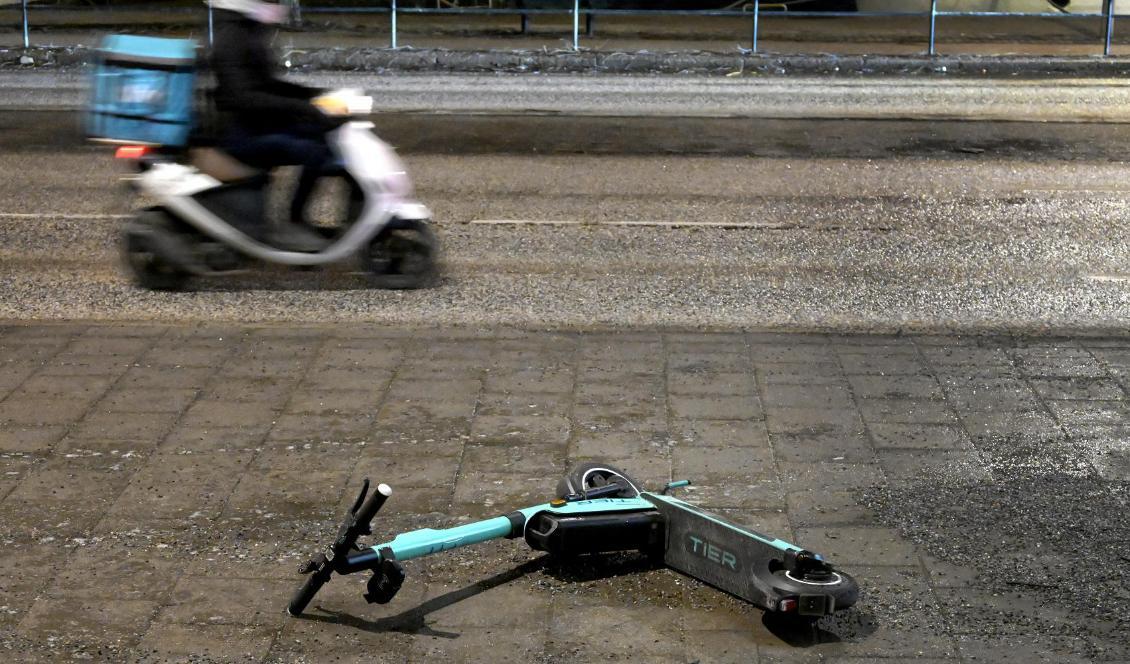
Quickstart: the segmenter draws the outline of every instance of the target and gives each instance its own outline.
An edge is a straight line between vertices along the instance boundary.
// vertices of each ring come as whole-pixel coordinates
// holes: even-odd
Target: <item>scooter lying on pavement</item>
[[[122,237],[126,263],[139,286],[159,290],[181,290],[192,276],[220,275],[240,270],[251,260],[294,267],[314,267],[354,258],[373,286],[396,289],[426,287],[435,277],[438,248],[427,208],[413,199],[413,190],[405,169],[393,150],[372,132],[373,124],[355,118],[371,111],[372,99],[345,89],[328,95],[355,117],[327,135],[330,148],[340,161],[340,168],[325,175],[339,177],[346,183],[345,219],[337,229],[322,229],[327,237],[320,249],[308,252],[288,250],[268,242],[266,204],[269,174],[249,168],[214,147],[192,147],[170,151],[132,144],[118,148],[116,157],[131,160],[138,174],[130,179],[137,189],[156,201],[127,224]]]
[[[559,483],[556,499],[498,517],[443,530],[423,529],[399,534],[390,541],[360,549],[357,544],[358,537],[371,534],[370,522],[392,492],[382,483],[368,496],[368,479],[330,546],[300,570],[310,576],[289,603],[288,613],[298,617],[332,575],[372,571],[364,597],[371,603],[387,603],[396,595],[406,576],[400,562],[492,539],[523,537],[532,548],[560,556],[639,550],[672,568],[772,612],[812,620],[852,606],[858,598],[858,585],[850,575],[839,571],[816,553],[739,526],[668,495],[672,490],[689,485],[688,481],[671,482],[659,493],[645,491],[621,470],[605,464],[584,462],[573,468]]]

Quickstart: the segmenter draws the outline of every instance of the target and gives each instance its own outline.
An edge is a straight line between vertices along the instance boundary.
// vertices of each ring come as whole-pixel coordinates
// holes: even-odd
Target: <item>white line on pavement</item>
[[[467,223],[479,225],[580,226],[607,226],[678,227],[788,229],[797,228],[796,224],[777,224],[754,222],[675,221],[651,220],[621,220],[599,221],[567,220],[499,219],[475,219]],[[129,219],[133,215],[123,214],[91,214],[52,212],[44,213],[10,213],[0,212],[0,219],[17,220],[52,219],[77,220],[106,220]]]
[[[92,214],[70,213],[8,213],[0,212],[0,219],[24,220],[37,219],[94,220],[103,220],[126,219],[131,218],[133,215],[121,214]]]
[[[776,224],[753,222],[674,221],[648,220],[622,220],[600,221],[564,220],[486,219],[476,219],[467,223],[480,225],[579,226],[614,226],[679,227],[739,228],[778,229],[788,229],[797,228],[796,224]]]
[[[1083,277],[1090,281],[1100,282],[1121,283],[1126,283],[1130,282],[1130,274],[1088,274]]]

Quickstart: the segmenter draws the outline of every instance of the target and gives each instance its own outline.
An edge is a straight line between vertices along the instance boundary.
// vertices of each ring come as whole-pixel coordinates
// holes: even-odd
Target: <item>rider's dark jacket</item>
[[[215,10],[211,67],[216,80],[214,98],[217,108],[245,132],[268,133],[291,130],[296,127],[326,131],[339,124],[315,107],[310,100],[323,91],[283,80],[277,75],[275,61],[269,45],[271,27],[250,19],[237,12],[226,10]]]

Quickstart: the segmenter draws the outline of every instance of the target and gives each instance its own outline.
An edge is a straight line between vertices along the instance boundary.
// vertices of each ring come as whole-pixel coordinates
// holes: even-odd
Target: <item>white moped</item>
[[[177,153],[164,153],[141,146],[121,146],[116,157],[133,161],[135,175],[128,178],[139,191],[155,202],[126,224],[122,238],[125,263],[139,286],[156,290],[184,290],[192,277],[230,274],[256,261],[305,269],[354,259],[375,288],[409,289],[427,286],[436,277],[439,246],[431,225],[429,209],[415,200],[413,189],[404,166],[390,146],[374,135],[372,123],[355,118],[369,114],[373,100],[353,91],[334,92],[352,118],[326,136],[331,149],[340,162],[340,169],[326,176],[342,178],[346,184],[345,218],[337,228],[323,230],[331,236],[325,248],[309,254],[275,247],[266,240],[268,174],[248,167],[214,147],[193,147]]]

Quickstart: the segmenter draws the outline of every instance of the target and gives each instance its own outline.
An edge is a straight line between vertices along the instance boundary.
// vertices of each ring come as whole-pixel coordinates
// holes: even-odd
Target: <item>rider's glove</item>
[[[351,111],[348,101],[339,96],[331,94],[316,97],[310,101],[324,113],[331,116],[342,116],[349,115]]]

